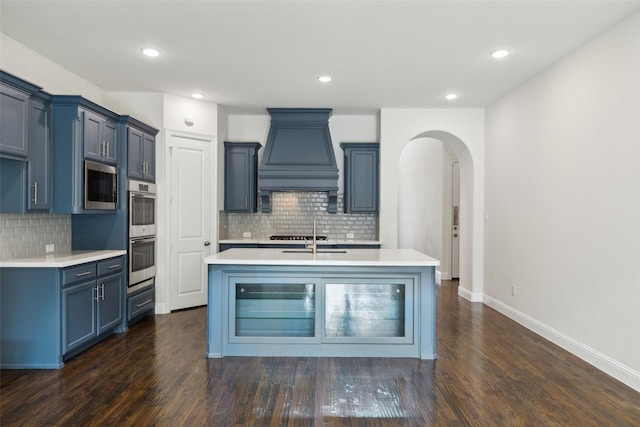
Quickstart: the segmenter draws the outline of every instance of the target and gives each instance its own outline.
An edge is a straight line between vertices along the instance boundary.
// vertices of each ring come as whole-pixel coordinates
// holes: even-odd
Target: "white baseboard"
[[[166,304],[162,303],[156,303],[155,308],[155,314],[169,314],[170,312],[170,310]]]
[[[631,368],[564,334],[556,330],[528,315],[519,311],[497,299],[487,295],[483,295],[482,300],[485,304],[557,345],[618,380],[640,392],[640,373]]]
[[[483,302],[483,294],[481,293],[474,293],[459,285],[458,290],[458,295],[459,295],[468,300],[471,302]]]

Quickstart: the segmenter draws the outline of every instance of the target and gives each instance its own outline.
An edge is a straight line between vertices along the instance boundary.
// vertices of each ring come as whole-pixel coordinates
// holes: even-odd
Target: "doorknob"
[[[205,241],[204,244],[204,246],[210,246],[210,242],[209,241]]]

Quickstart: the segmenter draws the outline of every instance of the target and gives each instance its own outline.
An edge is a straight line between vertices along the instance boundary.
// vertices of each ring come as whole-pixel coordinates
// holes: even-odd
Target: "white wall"
[[[399,157],[400,166],[398,174],[399,194],[398,198],[401,208],[398,214],[398,245],[402,248],[412,248],[429,255],[440,260],[442,253],[443,201],[443,161],[444,149],[441,141],[430,138],[418,138],[407,144]]]
[[[381,186],[380,201],[380,237],[385,248],[398,248],[399,209],[403,209],[398,202],[399,185],[400,155],[405,146],[413,139],[425,137],[436,138],[445,143],[460,161],[461,179],[461,229],[471,231],[461,236],[460,247],[460,280],[459,293],[472,301],[481,300],[483,281],[483,251],[484,173],[484,109],[382,109],[380,113]]]
[[[486,190],[487,213],[485,259],[485,300],[489,303],[638,389],[640,384],[640,14],[636,14],[493,104],[487,111]],[[515,297],[510,290],[514,283],[517,287]]]
[[[112,109],[107,99],[107,93],[97,86],[64,68],[0,32],[0,69],[43,88],[43,90],[51,94],[80,95],[107,108]]]

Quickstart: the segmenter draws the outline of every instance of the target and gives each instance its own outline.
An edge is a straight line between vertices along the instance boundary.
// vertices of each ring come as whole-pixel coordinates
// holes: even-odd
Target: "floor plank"
[[[204,307],[146,318],[132,326],[127,333],[113,336],[69,361],[62,370],[3,370],[0,374],[0,426],[72,425],[201,426],[529,426],[640,426],[640,394],[486,306],[466,301],[458,296],[455,282],[445,282],[437,292],[437,361],[381,358],[290,358],[228,357],[221,359],[205,359],[206,313]]]

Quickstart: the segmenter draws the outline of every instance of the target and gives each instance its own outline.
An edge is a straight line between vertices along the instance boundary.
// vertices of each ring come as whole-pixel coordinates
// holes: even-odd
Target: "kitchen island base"
[[[227,264],[209,264],[207,357],[242,356],[368,357],[400,357],[435,359],[435,265],[366,265],[362,266],[324,265],[311,262],[307,265],[263,265]]]

